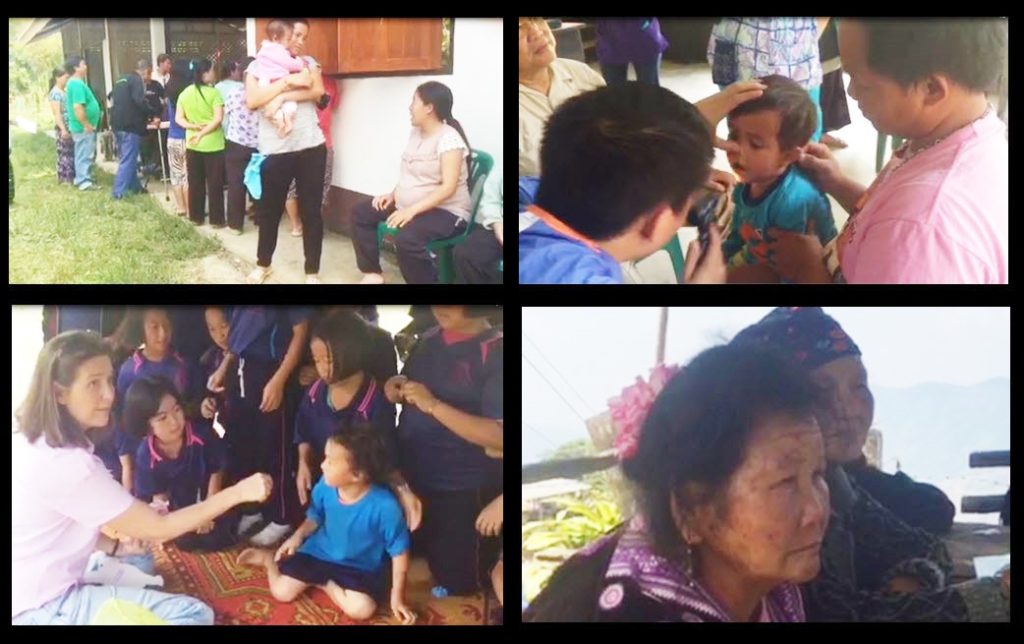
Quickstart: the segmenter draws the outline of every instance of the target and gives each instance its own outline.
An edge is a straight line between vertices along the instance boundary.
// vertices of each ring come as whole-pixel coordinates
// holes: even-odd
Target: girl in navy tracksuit
[[[196,503],[221,491],[224,486],[224,450],[220,439],[205,419],[191,420],[185,416],[177,386],[164,378],[148,376],[137,379],[127,390],[124,403],[123,420],[125,430],[139,441],[134,461],[134,495],[143,501],[163,503],[163,510],[172,512]],[[218,550],[235,544],[236,512],[228,512],[194,532],[183,535],[173,542],[183,550]]]
[[[450,594],[472,594],[483,588],[500,552],[500,539],[479,534],[475,525],[479,513],[502,492],[502,460],[488,457],[486,450],[501,450],[503,446],[503,348],[501,332],[490,327],[487,317],[496,307],[433,306],[432,310],[440,326],[425,332],[408,356],[402,374],[389,380],[384,389],[390,401],[403,404],[398,426],[398,448],[400,469],[423,504],[423,525],[414,536],[414,550],[425,554],[434,580]]]
[[[268,472],[273,479],[273,494],[259,509],[259,519],[270,523],[251,540],[254,544],[266,547],[275,544],[288,534],[291,523],[302,516],[292,475],[295,460],[292,434],[294,415],[288,401],[297,397],[296,384],[292,376],[300,361],[308,332],[309,309],[301,307],[239,306],[231,309],[228,315],[227,349],[208,380],[209,392],[225,396],[230,412],[229,425],[223,422],[229,455],[229,479],[242,478],[256,472]],[[256,519],[254,508],[246,508],[248,517],[244,517],[240,526],[243,531]],[[230,370],[238,381],[229,389],[224,386]]]
[[[168,308],[146,307],[128,310],[125,322],[125,340],[137,349],[120,365],[116,385],[115,418],[119,417],[129,388],[138,378],[153,376],[163,377],[173,384],[177,393],[182,399],[186,415],[194,418],[197,407],[197,401],[202,391],[201,375],[196,364],[180,355],[173,344],[174,330]],[[131,492],[133,479],[134,457],[140,442],[122,427],[123,423],[119,418],[114,430],[113,444],[121,465],[121,480],[125,488]]]

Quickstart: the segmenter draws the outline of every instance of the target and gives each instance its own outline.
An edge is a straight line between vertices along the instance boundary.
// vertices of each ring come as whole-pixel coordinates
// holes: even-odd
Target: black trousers
[[[209,193],[210,224],[221,226],[225,224],[224,213],[224,151],[212,152],[201,152],[193,150],[186,150],[188,176],[190,217],[194,223],[205,223],[205,208],[207,193]]]
[[[169,167],[167,157],[167,138],[168,130],[147,130],[146,135],[142,137],[140,144],[140,156],[142,160],[142,165],[152,170],[154,176],[160,176],[161,170],[161,161],[165,171],[169,174]],[[158,138],[162,140],[162,148]]]
[[[277,242],[278,229],[290,183],[295,178],[301,219],[303,226],[303,244],[306,274],[315,274],[319,272],[323,238],[323,222],[321,208],[326,159],[326,144],[299,151],[268,155],[261,166],[262,195],[256,209],[259,227],[257,264],[262,267],[270,267]]]
[[[246,204],[246,189],[243,182],[244,172],[252,155],[258,151],[254,148],[250,148],[231,141],[226,141],[225,158],[225,168],[228,197],[227,198],[227,225],[233,229],[242,230],[245,216]]]
[[[436,265],[425,245],[430,241],[453,236],[465,225],[464,221],[447,210],[435,208],[421,213],[400,229],[395,238],[400,269],[403,277],[407,283],[436,283],[438,279]],[[395,211],[394,207],[381,211],[375,210],[369,200],[358,205],[353,209],[354,231],[353,243],[359,270],[364,273],[381,273],[377,240],[377,225]]]
[[[174,540],[174,544],[179,548],[186,551],[209,552],[226,549],[231,547],[238,542],[236,531],[240,516],[236,510],[232,510],[214,520],[214,528],[211,532],[204,534],[199,534],[193,531],[181,536]]]
[[[282,403],[275,411],[263,412],[259,410],[263,390],[276,370],[277,365],[247,361],[242,364],[242,377],[245,396],[233,396],[230,401],[230,418],[225,427],[225,446],[228,454],[226,484],[233,484],[255,473],[265,473],[271,476],[273,483],[272,495],[262,504],[250,503],[237,506],[241,514],[262,513],[264,519],[281,524],[291,524],[302,510],[299,506],[294,474],[296,448],[293,442],[295,395],[290,386],[286,386]]]
[[[501,284],[504,276],[498,271],[497,266],[503,255],[503,250],[496,238],[493,231],[474,224],[465,241],[454,247],[453,252],[455,267],[455,282],[466,284]]]
[[[468,490],[450,491],[414,490],[423,503],[423,522],[419,530],[413,533],[413,550],[416,555],[426,555],[429,568],[436,583],[444,587],[453,595],[468,595],[490,587],[490,573],[497,562],[502,548],[502,540],[497,537],[484,537],[475,529],[476,520],[483,508],[502,492],[500,486]]]
[[[820,101],[823,118],[823,132],[828,132],[840,129],[851,123],[846,92],[843,84],[842,69],[824,75],[821,88]]]

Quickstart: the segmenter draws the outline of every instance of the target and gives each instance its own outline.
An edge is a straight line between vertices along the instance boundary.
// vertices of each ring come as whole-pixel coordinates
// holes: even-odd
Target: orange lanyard
[[[538,217],[542,221],[556,232],[568,238],[583,244],[591,250],[600,253],[606,254],[595,242],[585,237],[576,231],[547,211],[534,204],[528,207],[527,211]]]

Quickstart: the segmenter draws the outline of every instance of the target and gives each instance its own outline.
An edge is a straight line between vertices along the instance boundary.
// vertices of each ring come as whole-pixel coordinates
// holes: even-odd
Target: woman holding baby
[[[257,206],[257,220],[259,227],[257,267],[247,278],[247,283],[255,284],[264,282],[271,273],[271,264],[277,241],[278,227],[290,183],[295,180],[299,201],[307,284],[318,283],[323,236],[323,223],[320,210],[326,159],[326,144],[318,119],[316,105],[325,91],[320,66],[311,56],[302,56],[310,26],[304,18],[291,21],[273,20],[268,23],[266,40],[245,75],[246,104],[249,109],[260,110],[257,151],[264,157],[259,172],[262,193]],[[292,61],[280,59],[282,47],[294,57]]]

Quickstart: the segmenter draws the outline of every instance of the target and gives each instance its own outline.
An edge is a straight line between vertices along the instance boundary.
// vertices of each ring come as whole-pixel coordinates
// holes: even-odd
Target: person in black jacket
[[[902,471],[890,475],[868,464],[863,454],[858,459],[842,464],[846,474],[883,506],[893,511],[899,518],[912,527],[921,528],[933,534],[945,534],[951,527],[955,514],[955,507],[943,491],[932,485],[915,481]]]
[[[134,72],[126,74],[116,82],[112,91],[111,126],[115,133],[119,155],[119,165],[114,179],[112,195],[115,199],[119,199],[129,193],[138,193],[143,191],[138,175],[138,162],[140,142],[147,133],[147,124],[158,116],[147,99],[144,78],[151,73],[151,63],[145,59],[140,59]]]
[[[167,130],[160,128],[147,131],[140,144],[140,157],[143,173],[147,176],[162,176],[161,163],[166,169],[167,165],[166,152]],[[163,115],[166,104],[166,95],[164,86],[148,72],[143,78],[145,86],[146,100],[154,114]],[[160,155],[164,155],[162,161]]]

